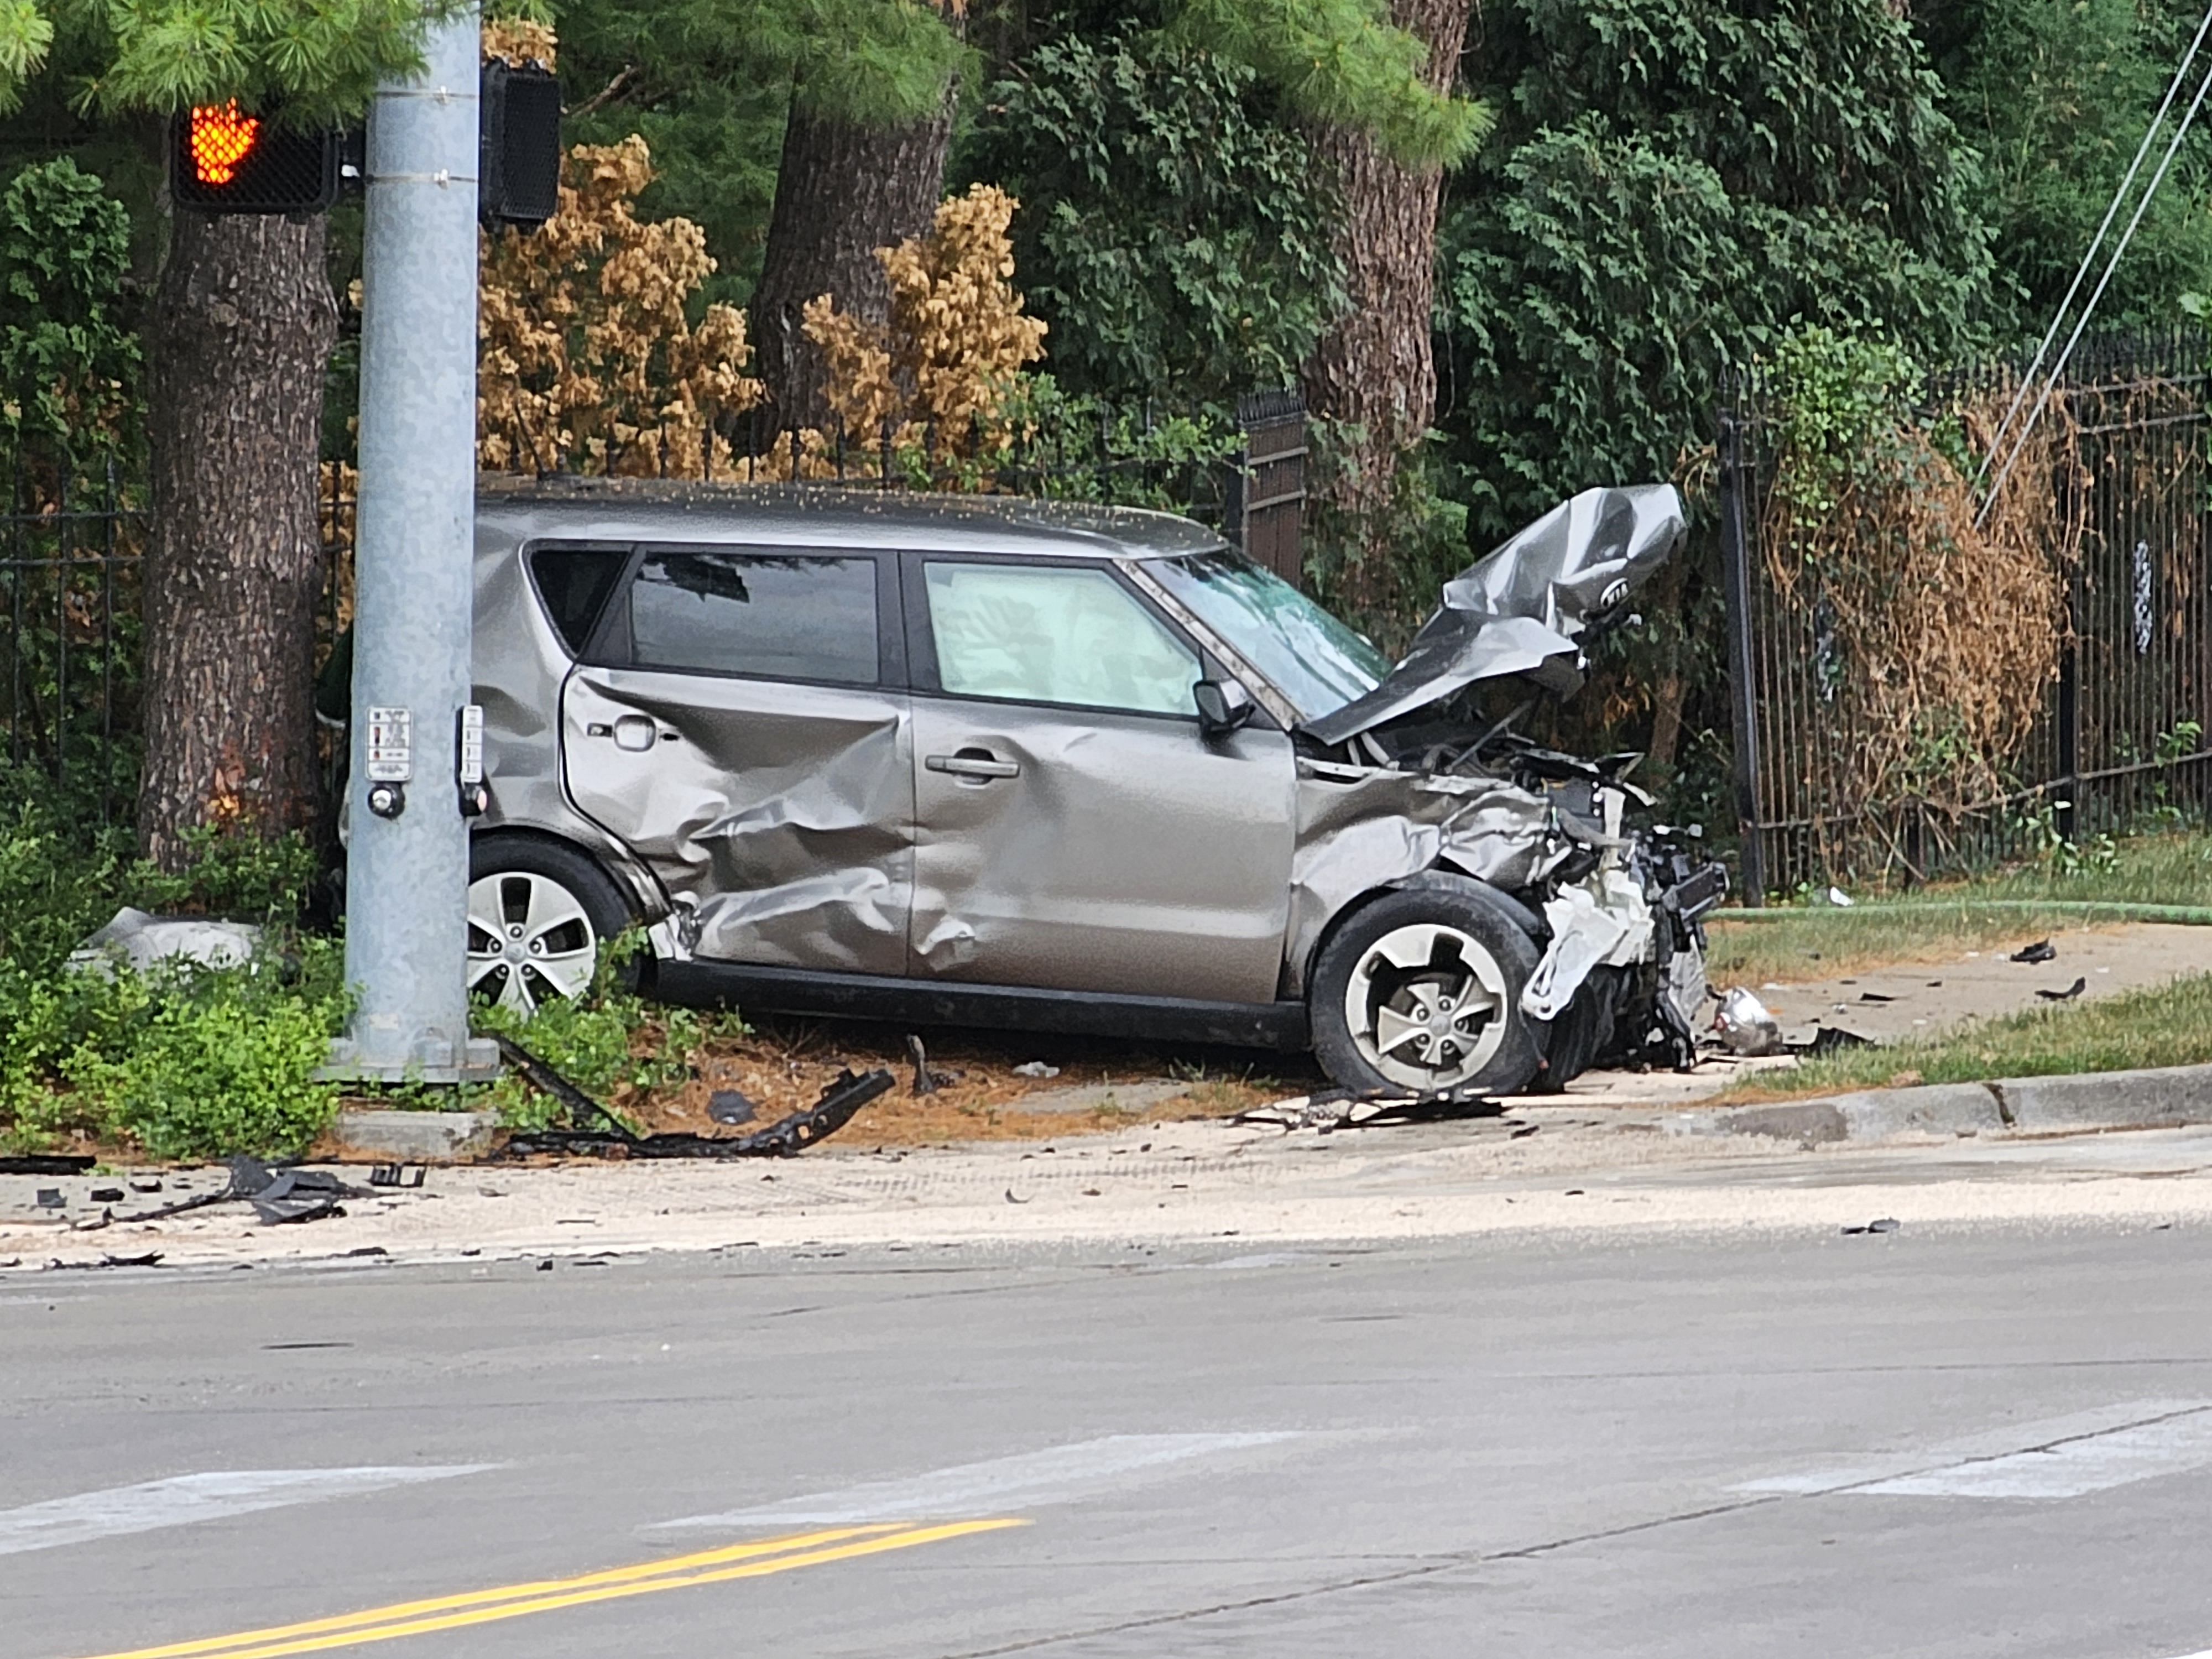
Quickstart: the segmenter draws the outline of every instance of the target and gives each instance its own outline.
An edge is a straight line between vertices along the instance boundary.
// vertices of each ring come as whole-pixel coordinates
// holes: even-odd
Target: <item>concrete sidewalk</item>
[[[0,1268],[28,1273],[159,1255],[162,1267],[279,1262],[358,1255],[380,1260],[562,1259],[657,1250],[986,1247],[1012,1242],[1237,1240],[1257,1249],[1275,1242],[1441,1238],[1506,1234],[1824,1232],[1887,1216],[1916,1225],[2212,1224],[2212,1127],[2051,1136],[2010,1127],[1907,1127],[1881,1144],[1742,1126],[1749,1133],[1669,1133],[1686,1114],[1611,1112],[1553,1104],[1486,1119],[1322,1133],[1202,1121],[1159,1123],[1053,1142],[879,1152],[825,1148],[795,1160],[712,1164],[607,1163],[433,1169],[425,1185],[346,1201],[344,1216],[301,1225],[264,1227],[237,1204],[153,1222],[82,1228],[101,1212],[83,1192],[100,1179],[0,1178]],[[219,1188],[224,1171],[170,1173],[165,1198]],[[1848,1124],[1857,1107],[1830,1102],[1745,1110],[1808,1113],[1822,1105]],[[66,1188],[67,1208],[41,1212],[32,1202],[36,1187]]]

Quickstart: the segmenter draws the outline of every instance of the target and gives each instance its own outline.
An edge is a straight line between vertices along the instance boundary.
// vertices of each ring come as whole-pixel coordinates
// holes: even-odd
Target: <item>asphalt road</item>
[[[1188,1656],[1937,1655],[2167,1659],[2212,1648],[2212,1252],[2198,1230],[1963,1231],[1731,1242],[1481,1241],[1376,1248],[922,1249],[436,1267],[50,1274],[0,1283],[0,1659],[372,1651],[398,1656]]]

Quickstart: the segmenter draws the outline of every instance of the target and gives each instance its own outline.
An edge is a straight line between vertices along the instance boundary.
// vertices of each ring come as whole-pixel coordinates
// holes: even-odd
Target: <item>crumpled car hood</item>
[[[1670,556],[1686,532],[1682,502],[1673,485],[1589,489],[1563,502],[1445,585],[1442,607],[1425,623],[1407,653],[1375,690],[1300,728],[1322,744],[1335,744],[1486,679],[1523,674],[1563,696],[1580,688],[1583,664],[1577,642],[1591,617],[1615,607]]]

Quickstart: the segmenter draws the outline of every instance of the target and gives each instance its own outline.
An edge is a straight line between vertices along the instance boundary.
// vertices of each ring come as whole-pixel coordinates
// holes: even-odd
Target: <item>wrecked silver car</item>
[[[1586,491],[1464,572],[1400,665],[1201,526],[1164,514],[1007,499],[574,481],[484,489],[478,507],[475,635],[489,802],[472,836],[469,971],[477,992],[524,1009],[584,986],[603,939],[643,922],[658,995],[751,1010],[1304,1048],[1347,1086],[1431,1091],[1555,1087],[1607,1054],[1653,1051],[1686,1061],[1705,991],[1698,917],[1723,895],[1723,872],[1664,830],[1630,830],[1632,756],[1584,761],[1536,748],[1484,705],[1571,692],[1587,630],[1608,620],[1682,536],[1680,505],[1670,487]]]

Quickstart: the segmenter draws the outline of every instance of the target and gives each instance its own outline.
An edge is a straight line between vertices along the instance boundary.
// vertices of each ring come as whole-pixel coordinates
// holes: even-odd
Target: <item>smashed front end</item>
[[[1726,894],[1724,867],[1703,855],[1701,828],[1631,827],[1630,815],[1654,800],[1629,780],[1638,755],[1580,758],[1537,746],[1514,729],[1545,698],[1572,696],[1588,668],[1582,648],[1592,631],[1622,619],[1632,591],[1676,550],[1685,532],[1680,500],[1670,485],[1588,490],[1554,509],[1455,579],[1405,658],[1370,691],[1299,728],[1299,830],[1293,873],[1291,963],[1309,963],[1325,929],[1358,897],[1377,890],[1474,881],[1506,897],[1541,953],[1517,1000],[1543,1060],[1534,1086],[1554,1090],[1600,1060],[1659,1058],[1688,1066],[1707,993],[1700,918]]]

